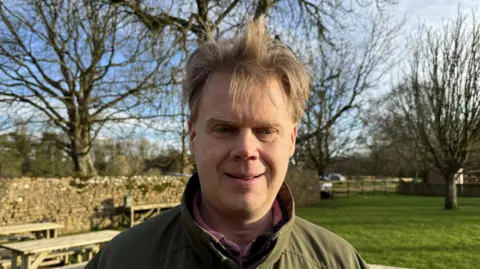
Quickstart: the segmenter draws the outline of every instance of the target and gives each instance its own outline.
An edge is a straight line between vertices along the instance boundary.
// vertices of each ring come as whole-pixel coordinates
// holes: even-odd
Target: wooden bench
[[[45,260],[49,255],[54,254],[58,251],[83,249],[88,248],[92,252],[96,250],[91,246],[97,246],[109,242],[112,238],[120,233],[119,231],[105,230],[106,231],[83,233],[85,234],[79,234],[41,240],[36,240],[4,244],[1,247],[8,249],[12,252],[11,265],[11,269],[18,269],[17,261],[17,257],[21,257],[22,269],[37,269]],[[88,256],[89,260],[93,255],[89,252]]]
[[[58,251],[51,252],[39,266],[45,266],[62,264],[69,265],[69,255],[76,255],[77,262],[83,262],[83,256],[82,258],[83,253],[87,252],[87,261],[93,258],[93,255],[99,251],[99,247],[96,245],[87,246]],[[10,268],[11,264],[11,251],[4,249],[0,249],[0,269]]]
[[[0,269],[6,269],[11,267],[11,260],[9,259],[2,259],[4,258],[0,259]]]
[[[6,249],[0,248],[0,258],[9,257],[11,256],[11,252],[10,251]]]
[[[21,236],[18,234],[29,233],[34,234],[36,238],[40,238],[43,236],[44,238],[57,237],[57,230],[64,228],[64,224],[46,222],[44,223],[33,223],[16,225],[4,226],[0,227],[0,236],[4,236],[7,240],[18,239],[16,238],[25,239]]]
[[[119,209],[121,213],[124,213],[129,220],[129,227],[133,227],[133,226],[142,222],[146,219],[161,213],[162,210],[171,208],[176,207],[180,203],[158,203],[154,204],[145,204],[137,205],[125,206]],[[141,216],[136,219],[135,217],[135,212]]]
[[[37,238],[32,234],[28,235],[24,234],[26,235],[18,235],[2,236],[0,239],[0,243],[5,243],[15,241],[21,241],[35,239]]]
[[[84,269],[88,262],[82,262],[82,263],[68,265],[61,267],[56,268],[58,269]]]
[[[71,249],[73,250],[67,250],[51,252],[45,259],[41,264],[41,266],[45,266],[62,264],[68,264],[68,259],[69,255],[71,255],[75,254],[81,250],[77,250]],[[3,253],[0,257],[0,269],[4,269],[12,267],[11,266],[11,251],[7,250],[0,250],[1,253]],[[17,258],[17,262],[19,263],[21,259]]]
[[[10,268],[11,264],[11,251],[6,249],[0,248],[0,269],[5,269]]]

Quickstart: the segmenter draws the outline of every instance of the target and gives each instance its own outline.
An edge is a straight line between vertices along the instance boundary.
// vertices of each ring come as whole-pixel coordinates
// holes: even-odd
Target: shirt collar
[[[233,267],[237,266],[237,262],[228,258],[224,255],[224,251],[218,249],[218,247],[223,248],[221,242],[215,237],[204,229],[195,221],[193,208],[195,195],[200,189],[200,184],[198,174],[196,173],[189,179],[182,197],[181,208],[181,219],[188,239],[193,249],[206,264],[217,264],[217,262],[230,263]],[[295,218],[294,201],[291,192],[286,183],[283,183],[277,195],[277,199],[283,212],[283,219],[281,227],[276,227],[272,233],[271,240],[274,244],[274,246],[262,262],[264,264],[273,264],[280,258],[286,246],[294,224]]]
[[[201,197],[201,191],[199,190],[195,195],[193,202],[193,208],[194,218],[200,227],[201,227],[206,231],[211,234],[221,242],[228,247],[234,250],[241,251],[237,244],[229,240],[221,233],[211,228],[206,222],[203,218],[200,211]],[[278,199],[275,199],[271,209],[273,217],[272,227],[280,223],[283,218],[283,214],[279,204]],[[239,253],[241,257],[247,256],[250,252],[250,250],[255,240],[254,240],[248,244],[243,253]]]

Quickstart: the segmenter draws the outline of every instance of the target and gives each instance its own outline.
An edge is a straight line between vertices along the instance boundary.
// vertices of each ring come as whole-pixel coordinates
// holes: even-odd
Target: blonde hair
[[[238,98],[248,98],[251,91],[252,85],[261,86],[272,78],[278,79],[282,87],[289,104],[293,121],[298,122],[303,115],[305,103],[309,95],[309,80],[303,65],[287,47],[279,41],[271,38],[265,31],[263,16],[255,21],[248,19],[245,33],[233,39],[214,41],[214,40],[204,43],[191,54],[186,64],[186,75],[183,85],[184,97],[189,106],[191,112],[190,119],[195,122],[197,115],[197,108],[204,89],[215,72],[220,72],[232,75],[229,93],[233,97],[234,101]]]

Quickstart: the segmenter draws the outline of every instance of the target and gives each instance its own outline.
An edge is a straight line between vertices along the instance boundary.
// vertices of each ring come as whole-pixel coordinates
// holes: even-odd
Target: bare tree
[[[128,8],[127,13],[132,15],[151,31],[157,31],[170,27],[184,36],[183,44],[188,41],[189,34],[193,34],[197,42],[201,43],[215,36],[219,37],[237,30],[242,25],[247,14],[256,19],[263,15],[270,17],[275,20],[287,20],[296,24],[296,26],[302,25],[314,30],[319,36],[323,36],[328,25],[327,20],[339,21],[336,17],[338,11],[345,13],[353,13],[353,5],[363,8],[375,5],[378,11],[383,11],[387,5],[395,4],[397,0],[359,0],[353,1],[325,0],[312,2],[307,0],[252,0],[242,1],[236,0],[228,1],[214,0],[200,0],[166,1],[153,6],[149,1],[141,0],[109,0],[113,4]]]
[[[445,198],[445,209],[455,209],[457,205],[457,196],[455,180],[455,176],[459,170],[464,168],[480,136],[480,90],[479,86],[480,72],[480,26],[472,15],[472,22],[468,22],[465,16],[459,13],[457,19],[444,23],[443,28],[437,30],[424,27],[420,28],[419,34],[413,39],[409,63],[409,68],[401,84],[396,87],[389,98],[393,104],[389,115],[401,122],[403,126],[399,132],[413,141],[428,162],[442,173],[446,181]]]
[[[314,91],[318,96],[310,105],[310,119],[305,122],[309,131],[298,138],[301,143],[305,141],[311,142],[312,147],[328,144],[332,141],[333,133],[342,132],[353,124],[332,126],[334,122],[339,122],[338,118],[356,105],[355,101],[364,89],[372,86],[367,84],[374,80],[372,74],[388,54],[387,44],[394,33],[387,33],[387,24],[375,23],[371,30],[372,35],[362,63],[358,66],[357,78],[353,75],[354,53],[348,51],[353,48],[344,40],[335,40],[328,34],[345,28],[344,19],[347,14],[352,18],[356,17],[355,9],[367,10],[374,5],[379,13],[383,13],[384,7],[396,3],[392,0],[360,0],[352,1],[326,0],[318,1],[296,0],[276,0],[218,1],[198,0],[168,1],[155,5],[147,1],[119,0],[109,0],[112,4],[126,7],[126,13],[133,16],[152,32],[168,29],[176,33],[180,41],[177,45],[182,52],[179,63],[183,63],[191,50],[199,44],[213,37],[231,36],[242,26],[247,13],[255,19],[265,14],[270,32],[275,34],[276,38],[286,42],[299,56],[307,61],[309,56],[318,54],[318,50],[307,52],[304,47],[298,46],[298,39],[292,39],[287,36],[289,32],[298,32],[301,36],[296,38],[324,43],[323,54],[314,60],[316,67],[322,69],[321,74],[315,77]],[[336,134],[335,141],[339,146],[349,144],[352,136],[343,136],[341,140]],[[313,110],[320,107],[325,111],[322,119],[313,119]],[[186,160],[186,130],[182,130],[182,154]],[[329,158],[332,154],[324,152],[330,149],[323,148],[323,153],[321,149],[313,155],[316,161],[318,156]],[[328,98],[319,97],[323,91],[328,91],[328,95],[341,93],[340,97]],[[343,85],[349,79],[358,79],[355,86]],[[324,57],[333,51],[336,55],[336,59]],[[319,144],[313,146],[313,136],[320,139]],[[343,88],[332,92],[335,83]],[[182,103],[181,115],[186,113]],[[345,56],[350,58],[342,60]],[[188,120],[184,115],[183,120]],[[375,53],[381,53],[378,57]]]
[[[161,94],[165,93],[165,85],[171,85],[170,74],[165,67],[171,52],[163,47],[162,35],[153,37],[151,33],[139,31],[132,20],[118,12],[118,7],[91,0],[22,0],[0,4],[0,101],[9,104],[23,104],[28,106],[31,112],[41,119],[54,124],[67,138],[56,141],[71,156],[75,171],[81,176],[94,175],[96,171],[90,155],[91,144],[102,128],[110,122],[116,123],[128,120],[155,117],[154,106],[144,107],[145,102],[153,100],[162,100]]]
[[[364,129],[365,134],[363,143],[370,154],[371,159],[377,168],[385,171],[384,175],[389,176],[414,177],[415,181],[425,177],[428,167],[427,162],[422,155],[412,139],[404,135],[404,128],[406,128],[404,121],[397,117],[392,117],[388,111],[396,110],[392,102],[388,102],[390,95],[389,94],[387,99],[383,96],[379,98],[372,104],[368,114],[367,128]]]
[[[358,113],[366,104],[367,94],[379,84],[384,76],[394,65],[398,60],[398,50],[394,44],[404,21],[394,22],[381,14],[377,13],[361,27],[361,20],[358,20],[353,28],[339,29],[337,34],[340,38],[328,38],[334,41],[334,46],[325,45],[319,41],[318,46],[309,48],[309,60],[312,76],[311,95],[307,104],[297,140],[298,148],[314,165],[315,169],[319,175],[323,174],[334,158],[354,149],[355,143],[360,130],[363,126]],[[356,42],[344,37],[354,30],[356,35],[360,39],[363,28],[364,32],[362,39]]]

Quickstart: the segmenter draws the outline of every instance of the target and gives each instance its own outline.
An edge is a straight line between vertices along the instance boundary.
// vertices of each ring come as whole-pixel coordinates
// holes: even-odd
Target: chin
[[[247,213],[248,212],[253,212],[257,210],[261,207],[264,202],[265,198],[259,199],[257,195],[257,197],[253,197],[253,195],[242,195],[245,197],[226,197],[228,200],[229,207],[234,211]],[[252,197],[247,197],[250,196]]]

